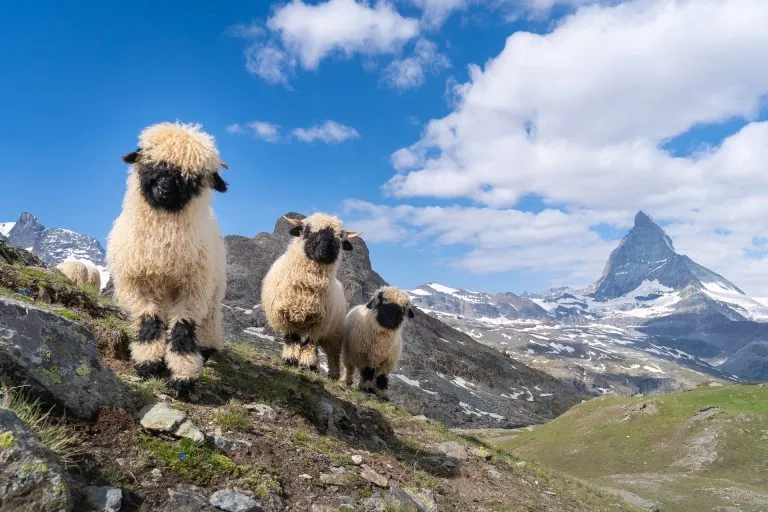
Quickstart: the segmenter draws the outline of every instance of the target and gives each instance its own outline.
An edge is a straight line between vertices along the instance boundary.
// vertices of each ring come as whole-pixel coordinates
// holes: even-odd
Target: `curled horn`
[[[297,219],[289,218],[285,216],[282,217],[289,222],[295,227],[299,227],[303,225],[303,221],[301,219]]]
[[[362,232],[347,232],[346,236],[349,239],[358,237],[362,235]]]

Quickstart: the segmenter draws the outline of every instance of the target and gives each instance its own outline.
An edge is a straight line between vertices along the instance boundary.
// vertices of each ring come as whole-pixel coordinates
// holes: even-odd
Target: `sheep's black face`
[[[309,259],[322,264],[332,264],[337,260],[341,246],[341,241],[331,228],[325,228],[315,232],[311,232],[309,226],[305,226],[303,234],[305,241],[304,248],[305,254]]]
[[[393,330],[399,328],[403,322],[405,317],[411,318],[415,317],[409,305],[404,306],[386,301],[382,293],[379,293],[377,297],[371,300],[367,305],[368,309],[376,309],[376,321],[384,328]]]
[[[202,190],[203,176],[188,177],[183,175],[180,170],[169,164],[161,162],[150,166],[146,165],[140,166],[138,172],[142,194],[146,202],[154,208],[162,209],[171,212],[181,211],[192,199],[200,194]]]

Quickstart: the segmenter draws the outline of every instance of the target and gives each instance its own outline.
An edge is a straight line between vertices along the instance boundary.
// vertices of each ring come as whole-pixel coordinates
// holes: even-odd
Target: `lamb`
[[[101,289],[101,279],[99,271],[94,266],[90,265],[86,265],[87,273],[87,282],[90,286],[94,287],[97,291]]]
[[[401,332],[406,320],[414,317],[408,294],[398,288],[385,286],[379,289],[366,305],[358,305],[349,312],[345,318],[342,351],[344,366],[343,381],[351,386],[356,368],[360,370],[359,389],[374,393],[385,399],[388,386],[388,374],[397,368],[402,352]]]
[[[108,258],[118,304],[128,311],[137,330],[137,340],[129,346],[139,376],[145,378],[170,374],[169,383],[181,398],[187,398],[194,389],[202,364],[222,346],[221,303],[225,289],[225,248],[211,204],[213,190],[225,193],[227,187],[218,170],[227,167],[221,160],[213,137],[202,131],[200,125],[177,123],[152,124],[141,132],[137,150],[122,158],[131,165],[122,210],[108,238]]]
[[[78,286],[88,284],[88,280],[89,274],[86,265],[79,261],[69,260],[71,261],[66,261],[56,266],[56,268],[62,272],[72,283]]]
[[[276,332],[284,337],[283,359],[286,364],[316,370],[319,344],[328,355],[328,374],[331,379],[339,379],[341,343],[344,318],[349,306],[343,288],[336,276],[341,259],[340,249],[352,250],[350,239],[357,237],[358,233],[345,231],[342,222],[336,217],[321,213],[316,213],[302,220],[285,218],[294,226],[290,232],[295,238],[289,245],[283,255],[274,262],[264,279],[262,286],[262,304],[269,326]]]

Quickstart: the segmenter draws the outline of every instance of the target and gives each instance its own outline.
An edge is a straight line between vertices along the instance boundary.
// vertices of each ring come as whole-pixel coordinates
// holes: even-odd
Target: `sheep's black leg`
[[[147,315],[142,317],[138,328],[137,341],[131,343],[130,348],[132,358],[135,364],[135,369],[141,378],[146,379],[153,377],[163,377],[167,376],[167,368],[164,360],[165,350],[165,343],[164,339],[166,327],[162,319],[155,315]]]
[[[218,350],[214,348],[204,348],[200,350],[200,352],[204,363],[206,362],[212,357],[218,353]]]
[[[297,366],[298,364],[301,339],[299,335],[295,333],[287,333],[284,338],[284,345],[282,354],[282,358],[285,364],[289,366]]]
[[[360,381],[359,388],[363,391],[371,393],[375,393],[375,385],[374,381],[375,375],[375,370],[370,367],[365,367],[360,370]]]
[[[179,398],[188,399],[194,390],[203,363],[203,359],[196,342],[196,324],[190,320],[178,320],[171,331],[170,342],[166,355],[166,361],[171,372],[170,386],[175,389]]]
[[[376,378],[376,394],[381,398],[388,401],[389,399],[387,392],[389,385],[388,374],[379,374]]]

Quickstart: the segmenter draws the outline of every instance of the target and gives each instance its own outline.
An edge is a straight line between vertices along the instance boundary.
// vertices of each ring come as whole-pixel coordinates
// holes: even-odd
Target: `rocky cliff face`
[[[450,425],[505,426],[519,426],[545,421],[561,413],[581,398],[577,393],[549,375],[511,360],[499,352],[478,343],[468,336],[419,311],[404,331],[405,348],[401,365],[392,379],[394,400],[406,406],[411,412],[439,419]],[[274,260],[283,252],[290,239],[288,222],[280,218],[272,233],[261,233],[253,238],[234,236],[226,237],[228,257],[228,288],[225,300],[225,331],[230,338],[247,338],[278,353],[280,342],[263,329],[264,319],[259,306],[261,281]],[[365,302],[378,287],[387,283],[372,268],[366,244],[361,238],[352,239],[353,251],[346,252],[338,273],[351,306]],[[289,217],[302,218],[299,214],[289,213]]]

